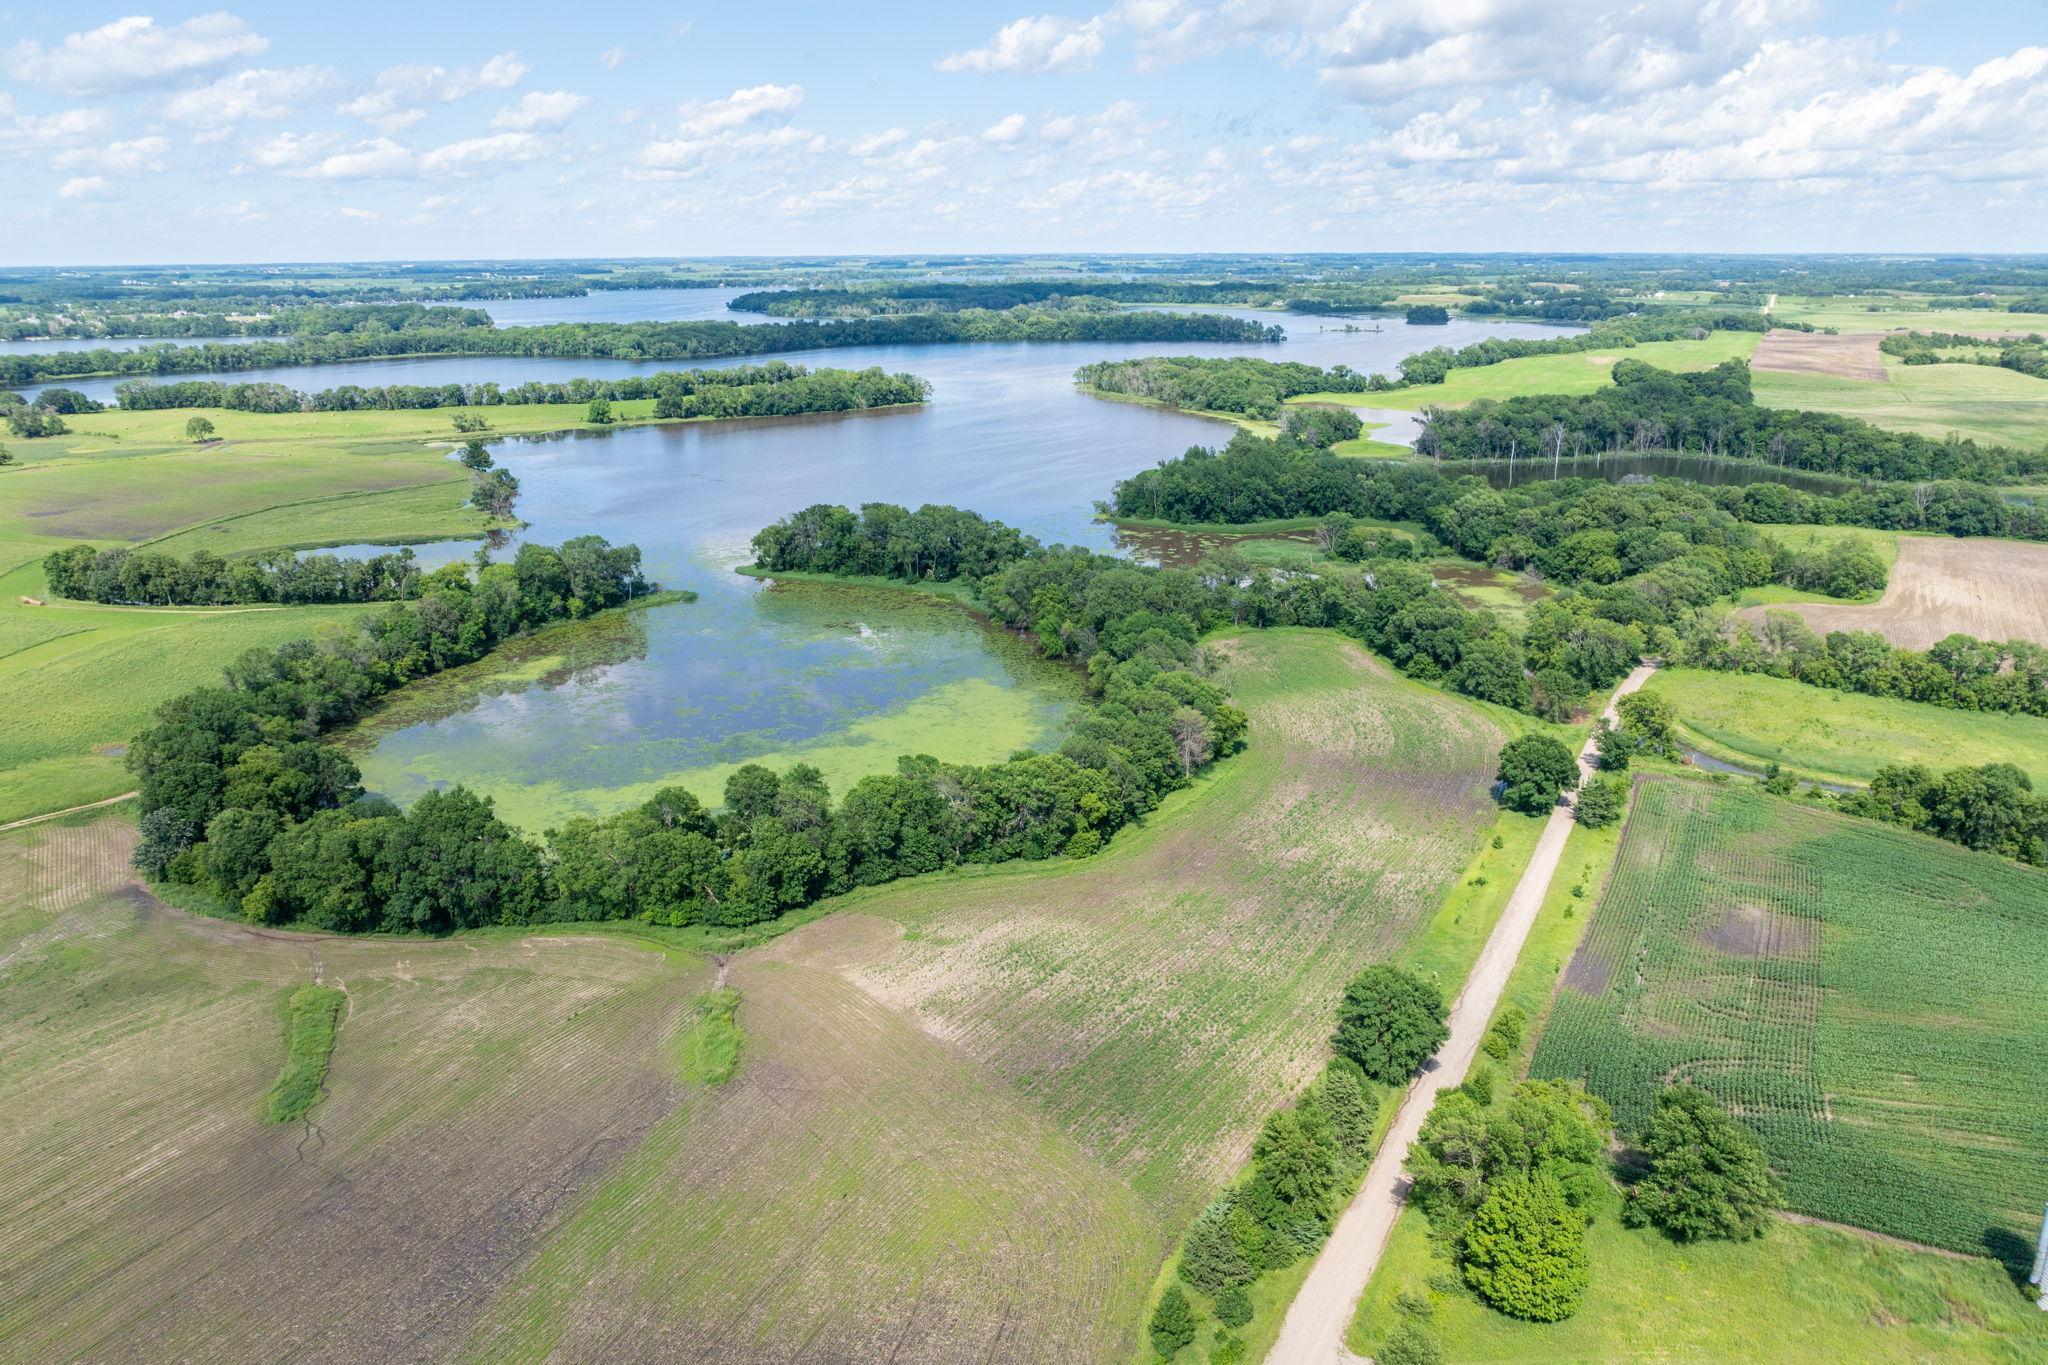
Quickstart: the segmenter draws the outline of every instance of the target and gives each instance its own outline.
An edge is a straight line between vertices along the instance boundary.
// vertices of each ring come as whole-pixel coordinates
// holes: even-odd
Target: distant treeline
[[[1133,395],[1178,407],[1235,413],[1272,421],[1286,398],[1313,392],[1384,392],[1443,382],[1454,369],[1482,367],[1525,357],[1628,348],[1652,342],[1702,338],[1717,330],[1763,332],[1772,325],[1758,313],[1688,311],[1628,317],[1604,323],[1589,331],[1555,338],[1491,338],[1460,348],[1437,347],[1410,355],[1399,363],[1400,378],[1361,374],[1341,364],[1326,371],[1310,365],[1245,358],[1157,357],[1092,364],[1076,371],[1076,382],[1097,391]]]
[[[367,387],[344,386],[309,394],[272,382],[239,383],[205,380],[172,382],[124,381],[115,390],[120,407],[133,410],[203,407],[268,413],[424,409],[521,404],[583,404],[599,398],[614,402],[654,398],[659,418],[775,416],[827,411],[844,411],[925,402],[930,386],[917,376],[881,371],[811,370],[781,361],[732,368],[669,371],[609,380],[535,381],[508,387],[493,383]]]
[[[226,669],[225,685],[201,688],[168,701],[131,745],[127,763],[139,777],[142,837],[135,861],[150,877],[205,887],[238,902],[255,921],[307,920],[327,927],[432,932],[468,924],[518,921],[531,911],[541,870],[539,854],[465,789],[427,794],[407,813],[363,793],[354,763],[317,737],[362,715],[382,696],[406,683],[474,660],[517,633],[614,607],[651,591],[639,572],[639,550],[591,536],[566,541],[559,549],[528,545],[509,563],[483,567],[449,564],[426,576],[418,596],[364,615],[350,631],[248,651]]]
[[[1189,341],[1278,342],[1282,329],[1220,315],[1137,311],[1104,313],[1024,307],[1005,311],[969,311],[840,321],[745,325],[719,321],[560,324],[519,328],[424,328],[369,334],[341,333],[280,341],[147,347],[132,351],[94,350],[0,356],[0,384],[27,385],[60,378],[110,374],[139,376],[215,372],[319,364],[366,358],[436,355],[607,358],[639,361],[707,358],[870,345],[909,345],[980,341]]]
[[[1119,281],[1085,279],[991,282],[923,281],[829,288],[769,289],[734,296],[726,306],[734,311],[794,318],[834,318],[1007,309],[1042,304],[1065,306],[1092,300],[1112,304],[1148,304],[1270,306],[1284,301],[1286,285],[1252,281],[1205,283],[1170,280]]]
[[[107,311],[75,318],[71,323],[53,330],[64,339],[87,341],[100,337],[176,337],[380,335],[409,330],[492,327],[492,318],[482,310],[427,306],[417,303],[379,303],[375,304],[315,304],[286,307],[271,306],[256,317],[243,308],[204,311],[136,312]],[[49,308],[32,315],[15,310],[0,315],[0,336],[15,339],[53,335]]]
[[[1607,452],[1667,452],[1756,461],[1774,466],[1888,481],[1951,479],[1997,482],[2048,471],[2048,451],[2024,451],[1956,438],[1938,441],[1917,434],[1882,429],[1857,418],[1828,413],[1763,407],[1754,402],[1748,365],[1737,359],[1702,372],[1676,374],[1625,358],[1614,365],[1612,386],[1581,395],[1539,395],[1477,401],[1462,409],[1428,408],[1415,446],[1418,454],[1446,459],[1497,460],[1517,456],[1539,460]]]
[[[1888,335],[1880,343],[1880,349],[1909,365],[1968,363],[2006,368],[2038,378],[2048,378],[2048,339],[2037,333],[2023,337],[1991,338],[1967,334],[1910,332]],[[1957,350],[1966,350],[1968,354],[1952,354]]]
[[[61,597],[105,603],[159,606],[261,603],[298,604],[334,604],[402,600],[419,597],[425,578],[410,547],[361,559],[322,554],[299,557],[286,550],[232,561],[203,549],[183,558],[159,551],[121,548],[102,549],[82,544],[46,554],[43,565],[51,593]]]

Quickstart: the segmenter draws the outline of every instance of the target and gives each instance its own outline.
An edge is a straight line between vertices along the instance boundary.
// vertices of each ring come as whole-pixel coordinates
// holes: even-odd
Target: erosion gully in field
[[[17,1209],[0,1243],[0,1332],[20,1354],[451,1358],[738,1356],[1109,1361],[1129,1356],[1152,1280],[1186,1222],[1240,1164],[1261,1120],[1321,1066],[1332,1003],[1358,966],[1394,954],[1439,903],[1493,815],[1486,786],[1502,732],[1482,709],[1407,681],[1334,635],[1284,630],[1226,643],[1227,680],[1252,717],[1251,747],[1096,859],[944,874],[848,896],[835,914],[730,960],[744,1040],[739,1073],[715,1088],[680,1081],[672,1044],[716,974],[696,957],[570,927],[442,941],[342,940],[248,929],[166,910],[134,887],[125,860],[133,831],[118,818],[41,825],[0,836],[7,884],[39,888],[0,907],[0,1144],[31,1157],[0,1174],[0,1194]],[[350,996],[323,1099],[301,1123],[265,1125],[263,1101],[283,1058],[278,1002],[314,976]]]

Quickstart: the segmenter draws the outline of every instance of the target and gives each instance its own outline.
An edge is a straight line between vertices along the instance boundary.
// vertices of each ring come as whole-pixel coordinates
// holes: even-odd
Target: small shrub
[[[1435,1301],[1427,1294],[1410,1287],[1398,1292],[1393,1303],[1394,1310],[1405,1317],[1421,1321],[1433,1320],[1436,1312]]]
[[[1242,1284],[1232,1284],[1227,1286],[1215,1296],[1214,1307],[1218,1321],[1228,1328],[1242,1327],[1251,1321],[1254,1315],[1254,1308],[1249,1294]]]
[[[1519,1052],[1526,1037],[1527,1015],[1519,1006],[1509,1005],[1499,1011],[1482,1039],[1481,1050],[1496,1061],[1505,1063]]]
[[[1495,1073],[1490,1066],[1482,1065],[1475,1067],[1458,1089],[1483,1108],[1492,1104],[1495,1090]]]
[[[1577,822],[1590,828],[1603,828],[1613,825],[1621,816],[1626,800],[1626,785],[1620,777],[1603,775],[1587,781],[1580,790],[1575,805],[1575,815]]]
[[[1375,1357],[1377,1365],[1443,1365],[1446,1359],[1442,1346],[1431,1329],[1419,1322],[1411,1320],[1398,1323],[1384,1340]]]

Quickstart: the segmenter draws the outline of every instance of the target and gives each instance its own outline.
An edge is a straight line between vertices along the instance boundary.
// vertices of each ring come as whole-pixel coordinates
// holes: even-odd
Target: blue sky
[[[1051,11],[1012,4],[789,3],[508,5],[489,10],[414,2],[131,9],[84,4],[0,11],[0,263],[32,263],[1037,250],[2048,250],[2048,5],[2041,0],[1630,0],[1108,0]]]

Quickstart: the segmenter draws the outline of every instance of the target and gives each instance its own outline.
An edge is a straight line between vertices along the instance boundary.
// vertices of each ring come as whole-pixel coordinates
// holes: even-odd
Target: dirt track
[[[1830,335],[1773,329],[1760,340],[1748,363],[1755,370],[1828,375],[1879,383],[1889,382],[1881,357],[1879,334]]]
[[[2001,540],[1901,537],[1899,556],[1882,599],[1870,605],[1802,604],[1769,610],[1795,610],[1815,632],[1866,630],[1881,632],[1895,644],[1920,650],[1955,632],[1995,641],[2023,639],[2048,646],[2048,546]],[[1741,615],[1760,623],[1767,608],[1747,608]]]
[[[1441,1090],[1462,1083],[1558,866],[1573,820],[1571,808],[1555,808],[1521,877],[1449,1014],[1450,1038],[1412,1084],[1357,1193],[1324,1246],[1290,1308],[1268,1360],[1276,1365],[1320,1365],[1359,1360],[1344,1344],[1351,1321],[1404,1203],[1409,1183],[1401,1170],[1406,1154]],[[1615,701],[1641,687],[1653,670],[1648,665],[1636,668],[1617,688],[1605,714],[1616,721]],[[1578,757],[1583,776],[1593,775],[1591,741]]]

